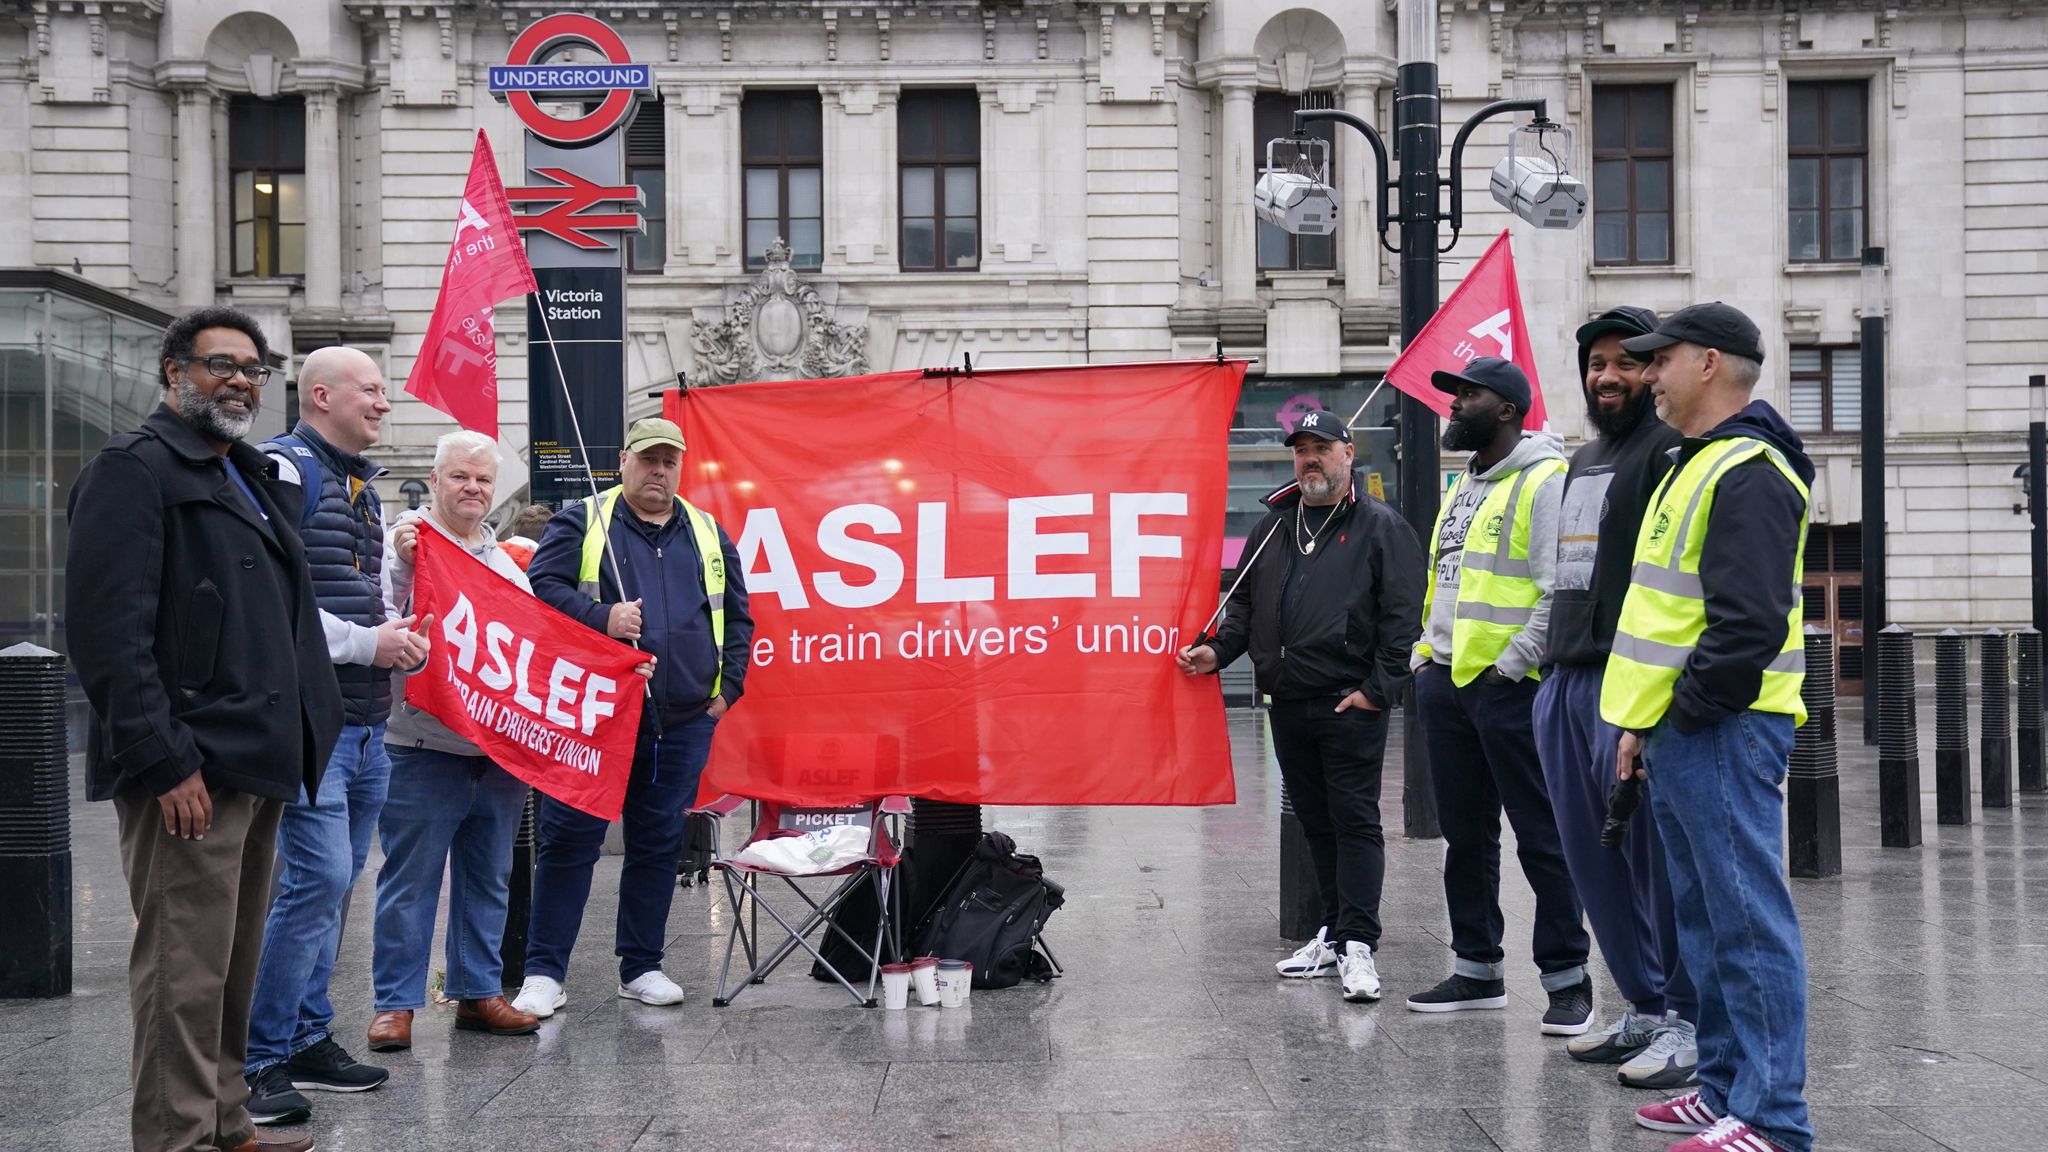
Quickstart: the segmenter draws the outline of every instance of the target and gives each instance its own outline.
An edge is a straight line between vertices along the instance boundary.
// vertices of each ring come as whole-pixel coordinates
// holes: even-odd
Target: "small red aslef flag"
[[[494,307],[506,298],[535,292],[537,285],[518,233],[487,135],[479,130],[454,236],[432,318],[405,385],[405,391],[455,419],[463,427],[496,438],[498,429]]]
[[[1547,427],[1547,416],[1533,349],[1528,334],[1508,232],[1503,232],[1389,369],[1386,381],[1444,417],[1449,417],[1452,396],[1435,388],[1430,377],[1437,370],[1459,371],[1476,357],[1493,356],[1510,360],[1526,374],[1532,386],[1532,403],[1524,427],[1534,431]]]

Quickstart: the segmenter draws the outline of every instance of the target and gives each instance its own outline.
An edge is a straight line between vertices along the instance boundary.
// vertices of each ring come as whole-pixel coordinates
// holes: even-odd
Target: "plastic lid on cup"
[[[881,968],[882,973],[891,975],[898,974],[908,974],[913,970],[914,964],[907,962],[884,964]]]
[[[914,969],[932,967],[937,967],[941,961],[935,956],[922,956],[913,958],[910,962],[910,966]]]
[[[970,962],[952,959],[943,959],[937,962],[939,968],[950,971],[970,970],[972,966]]]

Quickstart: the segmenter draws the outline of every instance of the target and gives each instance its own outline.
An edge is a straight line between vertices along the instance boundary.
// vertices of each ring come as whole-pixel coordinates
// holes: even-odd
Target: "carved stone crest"
[[[691,384],[706,385],[770,379],[821,378],[857,375],[867,372],[867,327],[841,323],[808,279],[791,270],[789,247],[778,237],[765,252],[766,268],[728,304],[722,320],[693,320],[690,340],[696,363]]]

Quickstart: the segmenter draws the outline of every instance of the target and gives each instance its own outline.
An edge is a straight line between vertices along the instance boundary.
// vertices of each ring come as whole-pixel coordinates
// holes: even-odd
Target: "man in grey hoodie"
[[[1433,789],[1447,846],[1444,873],[1456,962],[1452,976],[1406,1000],[1411,1011],[1434,1012],[1505,1008],[1503,919],[1499,904],[1500,818],[1504,809],[1515,831],[1522,869],[1536,895],[1534,954],[1550,1003],[1540,1028],[1545,1034],[1576,1035],[1590,1027],[1593,1005],[1586,965],[1590,944],[1564,857],[1532,732],[1533,707],[1547,639],[1565,461],[1558,436],[1523,430],[1532,399],[1532,385],[1515,364],[1482,356],[1456,372],[1434,372],[1432,384],[1455,397],[1443,447],[1474,453],[1446,496],[1431,543],[1432,580],[1413,660],[1417,714],[1431,759]]]

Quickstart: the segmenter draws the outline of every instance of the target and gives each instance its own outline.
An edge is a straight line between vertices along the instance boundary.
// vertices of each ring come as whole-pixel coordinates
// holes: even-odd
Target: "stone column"
[[[182,308],[209,306],[215,302],[216,254],[216,166],[213,146],[214,102],[212,91],[200,85],[176,88],[178,102],[175,149],[175,231],[178,302]]]
[[[1256,222],[1251,195],[1260,153],[1254,127],[1255,81],[1248,79],[1224,79],[1219,86],[1222,103],[1222,126],[1217,173],[1217,232],[1223,307],[1256,306]]]
[[[898,86],[893,83],[841,83],[821,87],[823,122],[823,204],[826,230],[823,271],[842,274],[851,266],[868,266],[894,259],[896,244],[896,151]]]
[[[1370,145],[1361,134],[1341,126],[1336,128],[1340,206],[1338,236],[1344,280],[1344,298],[1347,303],[1361,303],[1376,300],[1380,281],[1380,244],[1376,231],[1377,205],[1385,190],[1374,187],[1377,175]],[[1372,124],[1376,118],[1376,87],[1366,83],[1346,82],[1341,93],[1344,110]]]
[[[719,267],[736,272],[742,265],[743,230],[740,167],[740,84],[685,84],[669,102],[671,118],[667,128],[671,207],[670,264],[683,264],[695,269]]]
[[[330,87],[304,89],[305,115],[305,299],[308,312],[339,313],[341,305],[341,237],[346,223],[342,209],[338,91]]]

